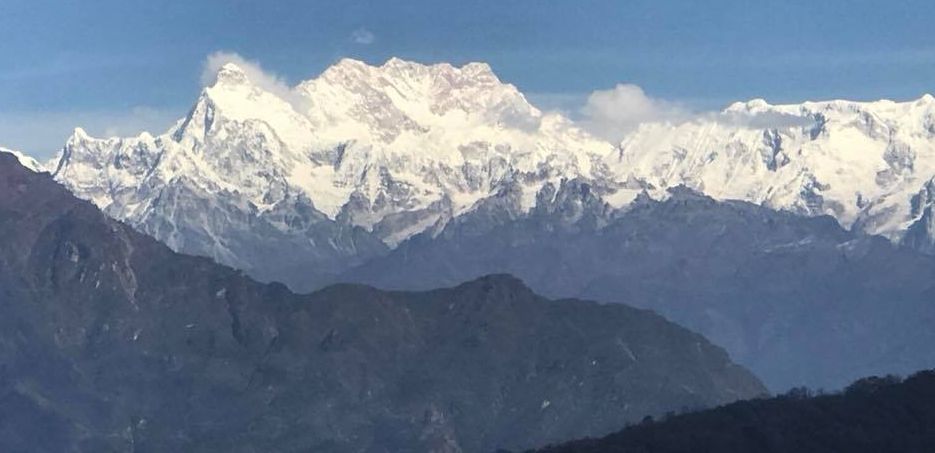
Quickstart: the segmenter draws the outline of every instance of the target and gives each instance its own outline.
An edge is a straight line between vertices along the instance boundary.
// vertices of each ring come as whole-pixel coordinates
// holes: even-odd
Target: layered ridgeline
[[[420,293],[386,292],[362,286],[336,285],[306,296],[292,294],[282,285],[257,283],[238,272],[205,259],[177,254],[72,196],[47,175],[28,171],[7,153],[0,153],[0,447],[5,451],[440,451],[493,451],[498,448],[521,449],[572,438],[605,434],[645,415],[723,403],[760,394],[765,389],[750,373],[730,362],[724,350],[650,312],[617,305],[542,299],[510,276],[490,276],[452,288]]]
[[[935,163],[935,100],[930,95],[908,103],[835,101],[773,107],[762,101],[735,104],[719,114],[704,115],[680,124],[645,124],[617,145],[591,137],[561,115],[540,112],[515,87],[501,82],[485,64],[425,65],[393,59],[378,68],[346,58],[313,79],[288,89],[257,83],[233,63],[221,67],[214,83],[203,91],[188,115],[161,136],[144,134],[134,138],[94,139],[77,130],[48,169],[77,195],[180,251],[208,256],[265,280],[281,280],[295,289],[313,289],[332,279],[336,272],[382,254],[418,232],[437,232],[452,219],[477,209],[494,196],[508,192],[516,198],[514,216],[529,213],[544,196],[543,189],[576,178],[589,182],[613,209],[625,208],[643,190],[656,198],[667,197],[666,189],[682,184],[719,199],[738,199],[807,215],[831,214],[847,229],[883,235],[929,253],[935,251],[932,240]]]
[[[613,210],[588,183],[569,180],[544,197],[530,213],[508,221],[514,206],[508,193],[484,203],[480,208],[449,223],[440,233],[418,235],[388,254],[346,273],[343,280],[362,282],[386,288],[418,289],[451,284],[496,271],[516,275],[536,290],[553,297],[582,297],[649,308],[700,333],[727,349],[733,359],[746,366],[777,392],[800,384],[835,390],[864,375],[910,372],[935,366],[934,330],[929,327],[935,318],[935,257],[893,244],[880,236],[867,236],[843,229],[832,217],[805,217],[740,201],[720,202],[683,187],[673,188],[663,202],[642,195],[625,211]]]

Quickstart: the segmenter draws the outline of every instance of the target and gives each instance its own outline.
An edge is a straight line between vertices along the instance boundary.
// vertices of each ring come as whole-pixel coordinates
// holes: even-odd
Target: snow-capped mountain
[[[336,273],[342,267],[382,252],[416,233],[440,225],[508,186],[517,191],[520,211],[532,209],[541,186],[575,177],[606,178],[603,161],[615,148],[586,134],[564,117],[539,111],[513,86],[500,81],[485,64],[474,63],[458,68],[447,64],[425,65],[393,59],[378,67],[345,58],[316,77],[285,92],[264,88],[233,63],[221,67],[212,86],[205,88],[188,115],[163,135],[142,134],[133,138],[94,139],[78,128],[51,165],[57,179],[80,197],[91,200],[109,214],[127,222],[182,251],[208,256],[268,279],[303,280],[307,275]],[[288,262],[290,270],[269,270],[276,260]]]
[[[864,102],[837,101],[804,103],[797,105],[771,105],[761,100],[733,104],[719,115],[711,115],[678,125],[662,124],[645,124],[623,141],[616,157],[608,164],[624,175],[632,175],[647,184],[661,189],[683,184],[719,199],[739,199],[809,215],[827,214],[835,217],[844,227],[886,236],[894,241],[910,241],[921,249],[932,251],[932,206],[935,198],[935,98],[926,95],[915,101],[898,103],[890,101]]]
[[[734,104],[721,113],[699,116],[688,122],[644,124],[617,146],[593,137],[561,114],[540,112],[512,85],[500,81],[485,63],[424,65],[392,58],[380,67],[345,58],[316,77],[290,88],[268,87],[234,64],[222,65],[213,84],[203,90],[188,115],[160,136],[145,133],[133,138],[95,139],[78,129],[48,167],[60,182],[112,215],[184,252],[208,256],[264,279],[284,280],[297,289],[312,289],[344,269],[365,262],[421,232],[440,232],[451,219],[480,210],[470,221],[505,222],[551,206],[579,203],[572,211],[556,213],[569,222],[610,218],[643,191],[657,198],[668,197],[666,189],[683,184],[718,199],[739,199],[808,215],[831,214],[845,227],[882,235],[932,253],[935,224],[935,100],[930,96],[904,103],[835,101],[775,106],[760,100]],[[579,199],[553,200],[571,180],[592,192]]]

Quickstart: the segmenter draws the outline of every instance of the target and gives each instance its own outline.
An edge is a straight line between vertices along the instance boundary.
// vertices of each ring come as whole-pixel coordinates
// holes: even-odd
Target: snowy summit
[[[433,232],[487,200],[508,196],[517,214],[530,211],[545,192],[569,180],[588,181],[612,209],[624,209],[641,191],[656,197],[668,196],[665,189],[683,184],[719,199],[740,199],[810,215],[831,214],[847,227],[880,234],[932,252],[935,227],[931,206],[935,199],[935,101],[931,96],[905,103],[834,101],[775,106],[761,100],[737,103],[717,114],[701,115],[679,124],[645,123],[618,144],[600,140],[559,114],[542,112],[483,63],[423,65],[394,58],[379,67],[349,59],[341,60],[317,77],[290,87],[269,86],[233,63],[224,64],[185,117],[162,135],[96,139],[78,129],[47,168],[76,194],[179,250],[211,257],[237,267],[254,270],[265,252],[293,272],[306,272],[309,267],[343,265],[363,260],[422,232]]]

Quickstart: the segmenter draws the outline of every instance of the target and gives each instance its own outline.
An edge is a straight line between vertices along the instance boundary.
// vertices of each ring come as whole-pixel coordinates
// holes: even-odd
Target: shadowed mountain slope
[[[387,292],[356,285],[338,285],[307,295],[295,295],[279,284],[259,284],[236,271],[205,259],[175,254],[165,246],[102,214],[90,203],[76,199],[47,175],[27,171],[10,155],[0,153],[0,449],[43,451],[489,451],[499,448],[524,448],[574,437],[603,434],[627,422],[681,408],[710,406],[764,393],[758,379],[732,362],[721,348],[649,311],[580,301],[551,301],[538,296],[512,276],[489,276],[452,288],[419,293]]]

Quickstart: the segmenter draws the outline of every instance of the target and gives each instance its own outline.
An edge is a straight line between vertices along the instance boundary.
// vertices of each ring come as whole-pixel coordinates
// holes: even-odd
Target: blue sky
[[[762,97],[772,102],[796,102],[808,99],[843,98],[871,100],[881,98],[910,99],[935,90],[935,1],[732,1],[545,1],[448,1],[442,0],[390,1],[100,0],[88,1],[0,0],[0,144],[47,156],[59,146],[72,127],[80,124],[96,134],[135,132],[143,128],[161,131],[185,112],[197,94],[205,58],[215,51],[235,52],[292,82],[312,77],[345,55],[378,64],[392,55],[425,62],[486,60],[504,80],[514,83],[538,103],[575,112],[590,92],[628,83],[640,86],[651,97],[694,109],[716,109],[733,100]]]

